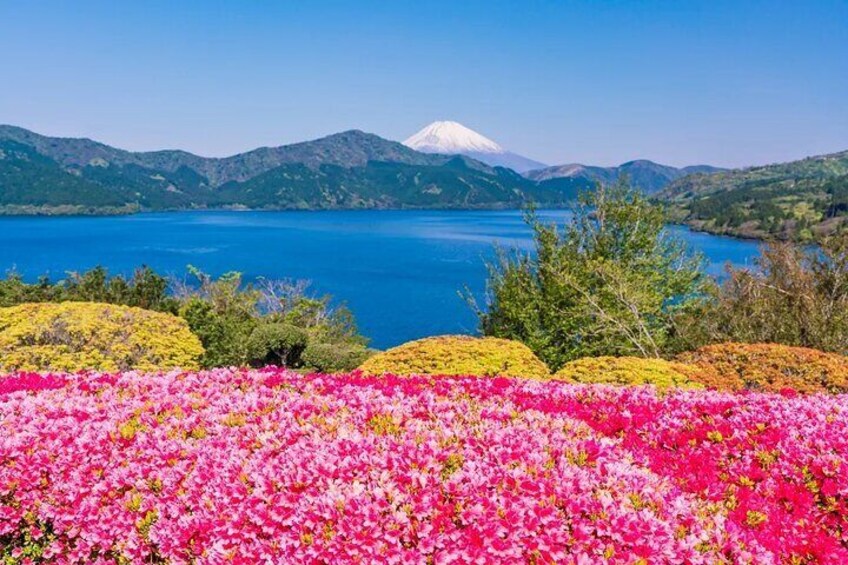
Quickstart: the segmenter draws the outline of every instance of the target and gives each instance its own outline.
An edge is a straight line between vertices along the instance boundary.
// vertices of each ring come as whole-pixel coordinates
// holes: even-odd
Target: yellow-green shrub
[[[8,308],[0,308],[0,371],[28,370],[35,371],[74,371],[87,369],[109,371],[136,369],[146,371],[175,368],[196,369],[203,350],[199,340],[189,329],[185,321],[174,316],[133,307],[87,302],[64,302],[60,303],[30,303]]]
[[[624,385],[653,385],[659,388],[700,388],[698,375],[699,368],[681,363],[652,358],[602,356],[604,357],[586,357],[569,362],[555,374],[555,378],[581,383]]]
[[[731,342],[705,346],[695,351],[681,354],[676,358],[680,361],[708,369],[702,375],[708,379],[701,381],[707,386],[721,390],[758,390],[775,392],[789,388],[803,393],[826,392],[848,392],[848,357],[808,348],[767,343],[753,344]]]
[[[389,373],[401,375],[420,374],[454,375],[509,376],[539,378],[547,378],[551,375],[546,365],[526,346],[519,342],[491,337],[477,338],[466,336],[440,336],[410,342],[377,354],[366,361],[360,366],[360,370],[367,374],[380,374]]]

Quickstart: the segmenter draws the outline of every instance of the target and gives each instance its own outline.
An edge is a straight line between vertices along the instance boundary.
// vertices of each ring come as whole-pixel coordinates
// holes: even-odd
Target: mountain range
[[[707,165],[697,165],[680,168],[660,164],[647,160],[634,160],[612,167],[587,166],[580,164],[570,164],[543,168],[523,173],[527,178],[540,182],[558,178],[564,178],[583,179],[602,184],[610,184],[616,182],[622,175],[626,175],[631,185],[648,194],[653,194],[661,190],[673,181],[694,173],[711,173],[725,170],[720,168]]]
[[[0,125],[0,214],[99,214],[181,209],[230,208],[269,209],[449,208],[518,208],[532,201],[542,207],[570,206],[579,191],[614,182],[625,174],[632,184],[660,201],[668,202],[676,220],[700,230],[749,237],[813,238],[848,223],[848,151],[786,163],[730,170],[703,165],[677,168],[639,159],[612,168],[574,164],[525,170],[524,175],[496,163],[515,158],[523,159],[521,169],[536,162],[509,152],[495,142],[455,122],[436,122],[400,144],[356,129],[310,141],[274,147],[263,147],[224,158],[209,158],[178,150],[130,152],[88,139],[47,137],[16,126]]]
[[[631,184],[649,194],[657,192],[676,179],[697,172],[715,172],[723,169],[706,165],[698,165],[679,168],[663,165],[647,160],[634,160],[615,167],[606,167],[571,164],[549,166],[507,150],[494,141],[454,121],[438,121],[430,124],[405,140],[402,144],[421,152],[435,154],[461,154],[493,166],[502,166],[510,168],[537,182],[551,181],[555,179],[577,179],[594,183],[608,184],[616,182],[625,173]],[[559,180],[562,185],[567,180]]]
[[[145,152],[130,152],[87,139],[46,137],[16,126],[0,126],[0,213],[125,213],[133,211],[222,207],[269,209],[381,208],[494,208],[519,207],[530,200],[549,206],[562,206],[572,199],[577,190],[589,184],[575,179],[564,185],[560,183],[536,183],[507,168],[494,167],[465,156],[421,153],[396,142],[354,129],[312,141],[276,147],[266,147],[224,158],[208,158],[177,150]]]

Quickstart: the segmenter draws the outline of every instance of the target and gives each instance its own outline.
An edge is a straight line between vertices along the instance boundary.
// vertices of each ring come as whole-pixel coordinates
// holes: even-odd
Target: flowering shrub
[[[679,361],[699,366],[706,370],[697,376],[705,385],[721,390],[761,390],[778,392],[788,388],[804,393],[821,392],[848,392],[848,357],[807,348],[770,344],[723,343],[703,347],[693,352],[688,352],[678,356]]]
[[[516,341],[489,337],[481,338],[466,336],[440,336],[409,342],[373,356],[359,367],[362,372],[375,375],[390,373],[398,375],[424,374],[435,375],[455,375],[516,376],[538,378],[548,378],[550,374],[548,367],[525,345]]]
[[[672,390],[659,397],[651,387],[615,387],[520,379],[301,375],[276,369],[234,371],[222,369],[198,373],[171,372],[153,380],[137,373],[58,376],[51,387],[22,375],[17,386],[0,398],[0,563],[545,563],[847,563],[848,559],[848,396],[738,394]]]
[[[568,363],[555,374],[555,378],[573,382],[624,385],[634,385],[649,384],[662,388],[676,387],[689,388],[702,388],[696,376],[702,369],[686,364],[658,359],[651,359],[635,357],[605,357],[582,358]]]
[[[31,371],[123,370],[129,369],[151,370],[181,367],[192,370],[198,367],[198,359],[203,350],[198,338],[193,335],[184,321],[174,316],[133,307],[95,303],[66,302],[62,303],[30,303],[8,308],[0,308],[0,371],[22,370]]]

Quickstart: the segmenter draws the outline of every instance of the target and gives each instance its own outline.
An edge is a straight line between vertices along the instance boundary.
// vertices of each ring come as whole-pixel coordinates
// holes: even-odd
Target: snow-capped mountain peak
[[[478,153],[505,153],[504,149],[495,142],[455,121],[435,121],[404,141],[404,145],[421,152],[452,154],[473,152]]]
[[[508,151],[492,140],[454,121],[435,121],[404,141],[403,144],[412,149],[426,153],[435,153],[453,155],[457,154],[467,156],[492,166],[507,167],[519,172],[543,168],[544,164]]]

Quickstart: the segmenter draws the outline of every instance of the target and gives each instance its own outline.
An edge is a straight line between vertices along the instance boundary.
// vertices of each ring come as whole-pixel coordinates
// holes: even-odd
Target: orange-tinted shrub
[[[755,390],[776,392],[785,389],[792,389],[804,393],[827,392],[848,392],[848,357],[813,349],[775,344],[749,344],[732,342],[706,346],[692,352],[683,353],[677,357],[679,361],[713,370],[703,372],[699,378],[706,386],[722,390]]]

